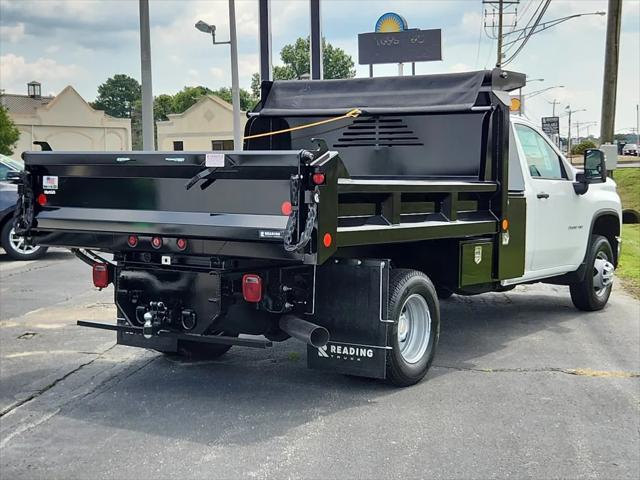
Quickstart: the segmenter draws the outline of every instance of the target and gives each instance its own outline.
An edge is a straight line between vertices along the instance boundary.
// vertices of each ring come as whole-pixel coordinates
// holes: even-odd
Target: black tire
[[[599,235],[592,235],[587,255],[586,261],[587,269],[585,273],[584,278],[581,282],[570,285],[570,292],[572,301],[575,307],[584,311],[595,311],[603,309],[607,302],[611,293],[612,287],[612,282],[604,289],[597,290],[594,284],[595,274],[597,273],[596,260],[600,257],[606,257],[608,262],[613,263],[614,256],[612,248],[607,238]]]
[[[387,351],[386,366],[387,381],[396,386],[403,387],[412,385],[420,381],[426,374],[433,360],[439,336],[440,324],[439,306],[436,291],[430,279],[424,273],[414,270],[400,269],[390,271],[389,288],[389,317],[396,322],[390,330],[389,344],[392,348]],[[401,351],[401,342],[398,334],[400,326],[400,317],[410,297],[412,304],[422,305],[428,307],[429,332],[427,337],[422,337],[424,351],[418,348],[419,355],[410,362]],[[420,330],[407,329],[406,342],[411,341],[411,334]]]
[[[3,226],[0,235],[0,242],[8,257],[14,260],[26,261],[39,259],[47,253],[47,247],[39,246],[34,247],[34,250],[29,252],[21,250],[15,246],[12,240],[13,221],[10,218]]]

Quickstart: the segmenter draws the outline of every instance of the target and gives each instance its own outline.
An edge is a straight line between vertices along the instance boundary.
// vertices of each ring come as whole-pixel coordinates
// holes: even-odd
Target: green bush
[[[593,149],[597,148],[597,146],[593,141],[589,140],[584,140],[577,145],[573,145],[571,149],[571,154],[574,155],[583,155],[585,151],[589,149]]]

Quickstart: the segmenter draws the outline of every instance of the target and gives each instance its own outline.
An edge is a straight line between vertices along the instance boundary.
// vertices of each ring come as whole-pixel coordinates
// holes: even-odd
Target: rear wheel
[[[16,235],[13,227],[13,223],[10,219],[4,225],[0,234],[0,242],[10,258],[16,260],[35,260],[41,258],[46,252],[48,248],[41,246],[37,246],[29,244],[24,237]]]
[[[436,291],[432,283],[428,277],[419,271],[402,269],[391,270],[389,286],[389,316],[396,322],[391,329],[390,340],[391,349],[387,351],[387,380],[395,386],[408,386],[419,382],[426,374],[433,360],[439,335],[440,322],[438,301]]]
[[[578,283],[570,285],[570,290],[571,298],[576,308],[585,311],[594,311],[601,310],[606,305],[612,290],[615,268],[613,264],[614,258],[611,246],[607,238],[599,235],[592,235],[588,253],[587,254],[587,266],[588,268],[582,281]]]

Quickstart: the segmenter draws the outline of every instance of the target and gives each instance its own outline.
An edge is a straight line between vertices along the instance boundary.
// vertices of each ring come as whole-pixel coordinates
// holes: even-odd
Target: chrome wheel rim
[[[427,302],[423,296],[418,294],[411,294],[405,301],[402,307],[398,323],[397,334],[400,354],[407,363],[413,364],[418,362],[424,355],[429,345],[431,326],[431,317]]]
[[[25,238],[16,234],[14,229],[11,229],[9,236],[9,242],[12,249],[16,252],[23,255],[27,255],[32,254],[39,250],[42,247],[28,244]]]
[[[614,272],[615,268],[609,260],[608,256],[605,251],[600,251],[596,256],[593,268],[593,286],[595,294],[599,297],[605,296],[613,284]]]

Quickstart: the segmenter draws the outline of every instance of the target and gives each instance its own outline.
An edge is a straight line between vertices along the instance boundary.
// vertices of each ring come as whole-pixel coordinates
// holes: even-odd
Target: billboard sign
[[[542,117],[541,122],[542,120],[542,130],[548,135],[555,135],[559,134],[559,117],[554,116],[552,117]]]
[[[363,33],[358,35],[358,58],[359,64],[364,65],[402,63],[442,60],[442,52],[441,29],[422,30],[418,29],[411,29],[393,32]]]

